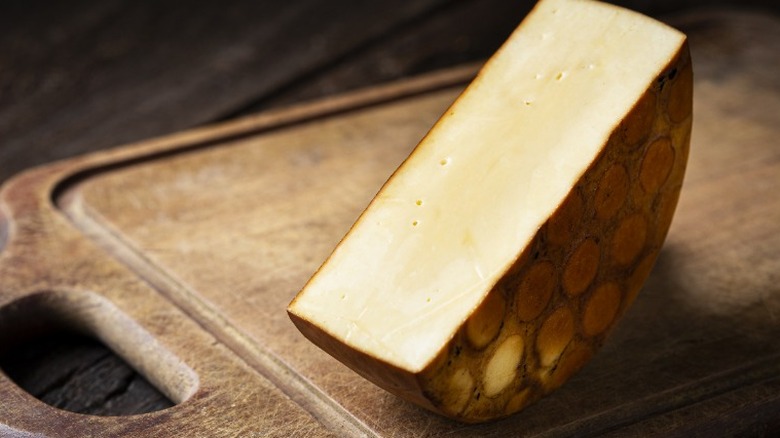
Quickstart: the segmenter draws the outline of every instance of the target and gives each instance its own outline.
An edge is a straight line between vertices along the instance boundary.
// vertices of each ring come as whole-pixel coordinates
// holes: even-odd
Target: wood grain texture
[[[439,0],[417,0],[402,7],[386,2],[317,1],[275,2],[226,1],[222,2],[193,1],[141,2],[88,0],[68,5],[52,1],[29,5],[13,4],[0,11],[3,34],[0,43],[2,105],[0,109],[0,136],[3,140],[0,181],[35,162],[35,155],[51,160],[180,130],[215,120],[327,64],[421,14],[429,13],[443,3]]]
[[[15,385],[4,375],[0,376],[0,415],[3,419],[0,432],[6,435],[20,431],[47,436],[170,436],[174,433],[192,437],[207,429],[212,436],[231,436],[254,433],[266,435],[287,436],[295,432],[323,436],[329,435],[314,418],[218,342],[184,314],[124,267],[111,259],[50,210],[34,208],[35,203],[47,201],[11,184],[3,192],[4,207],[12,217],[7,245],[0,256],[2,326],[0,330],[4,345],[16,334],[40,330],[39,325],[47,321],[93,335],[109,346],[171,398],[180,403],[176,408],[128,418],[81,415],[57,409],[35,399]],[[33,178],[17,180],[32,187],[51,173],[38,174]]]
[[[145,379],[97,340],[86,336],[64,332],[39,336],[35,339],[26,339],[14,348],[0,350],[0,369],[19,386],[38,399],[52,406],[72,412],[94,415],[132,415],[156,411],[170,407],[174,404],[163,394],[158,391]]]
[[[296,0],[284,2],[177,0],[147,3],[124,0],[80,0],[66,4],[53,0],[9,1],[0,4],[0,152],[0,182],[34,165],[157,136],[302,99],[323,96],[445,67],[486,58],[519,22],[534,0],[409,0],[400,7],[392,2]],[[689,8],[705,7],[713,3],[706,0],[624,0],[613,2],[657,17]],[[780,13],[780,4],[773,0],[731,0],[732,4]]]
[[[600,355],[566,387],[518,416],[487,426],[463,426],[438,418],[381,392],[306,342],[285,318],[283,307],[335,244],[378,187],[458,91],[455,86],[369,106],[371,100],[387,101],[406,86],[237,122],[64,163],[23,175],[3,189],[4,233],[8,236],[0,254],[0,298],[5,305],[38,290],[92,291],[106,298],[198,373],[201,386],[187,401],[169,410],[130,419],[73,416],[37,403],[1,377],[0,426],[48,434],[157,433],[215,431],[212,435],[251,432],[250,426],[281,434],[346,434],[492,436],[597,434],[610,431],[636,434],[716,430],[717,424],[732,425],[731,432],[771,432],[776,425],[778,358],[780,291],[777,287],[780,206],[775,194],[780,185],[780,151],[775,147],[780,91],[772,73],[778,65],[778,19],[756,15],[713,13],[682,18],[679,27],[688,31],[697,74],[694,136],[689,173],[667,246],[643,293]],[[70,224],[50,203],[54,193],[72,220]],[[98,168],[69,183],[66,191],[57,189],[71,174]],[[143,360],[127,346],[128,361],[143,369]],[[111,341],[110,329],[97,327]],[[187,428],[171,429],[186,419]],[[417,82],[422,90],[433,83]]]

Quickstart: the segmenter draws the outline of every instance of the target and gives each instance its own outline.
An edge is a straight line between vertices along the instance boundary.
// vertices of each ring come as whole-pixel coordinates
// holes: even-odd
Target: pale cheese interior
[[[352,347],[412,372],[422,369],[456,331],[527,244],[599,152],[612,131],[682,45],[683,34],[640,15],[608,5],[582,0],[545,0],[539,4],[397,172],[379,194],[332,255],[291,306],[290,311],[315,324]]]

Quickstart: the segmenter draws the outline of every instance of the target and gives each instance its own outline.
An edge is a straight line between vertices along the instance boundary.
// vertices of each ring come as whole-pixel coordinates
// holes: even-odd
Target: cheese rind
[[[660,197],[675,203],[683,174],[690,128],[689,89],[677,85],[691,67],[683,34],[638,14],[587,0],[543,0],[389,180],[344,239],[287,310],[305,335],[375,383],[429,408],[469,422],[503,416],[524,406],[560,383],[554,368],[574,351],[593,351],[628,303],[602,285],[630,277],[637,261],[655,256],[665,236],[671,213],[659,207]],[[505,366],[515,361],[526,370],[524,379]],[[558,314],[573,315],[565,325],[552,319]],[[666,138],[672,151],[654,145]],[[581,315],[590,308],[584,330]],[[599,316],[602,307],[615,315]],[[631,289],[642,282],[633,277]],[[467,389],[473,396],[463,402]]]

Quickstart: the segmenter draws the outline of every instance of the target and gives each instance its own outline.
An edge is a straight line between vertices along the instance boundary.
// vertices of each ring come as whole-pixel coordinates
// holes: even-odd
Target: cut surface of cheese
[[[516,411],[569,378],[550,374],[559,367],[570,375],[583,364],[628,303],[622,297],[641,285],[665,236],[681,185],[690,131],[690,66],[684,34],[628,10],[587,0],[542,0],[383,187],[340,244],[287,309],[292,319],[305,335],[340,360],[384,388],[445,415],[467,421],[495,418]]]

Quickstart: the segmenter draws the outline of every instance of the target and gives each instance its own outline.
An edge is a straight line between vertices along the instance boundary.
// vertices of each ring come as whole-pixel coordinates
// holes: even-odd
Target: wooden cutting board
[[[474,74],[476,68],[468,66],[302,106],[162,138],[29,171],[3,186],[0,214],[0,347],[37,331],[58,327],[71,327],[98,337],[178,404],[167,410],[127,417],[88,416],[59,410],[33,398],[0,373],[0,435],[44,436],[500,436],[641,435],[698,432],[764,432],[780,427],[780,123],[780,19],[760,15],[699,12],[673,22],[690,35],[695,72],[694,130],[689,167],[678,211],[666,244],[644,290],[598,356],[563,388],[521,413],[503,421],[481,425],[461,425],[422,410],[373,386],[305,340],[290,323],[284,308],[328,254],[381,185]]]

